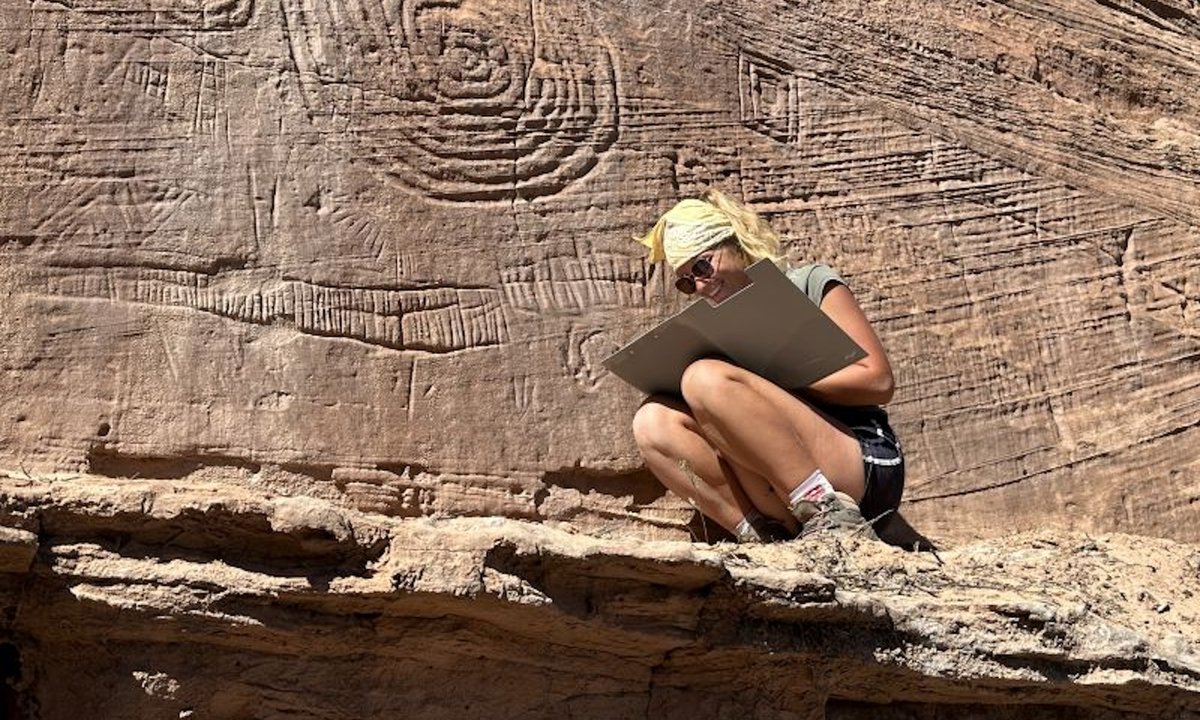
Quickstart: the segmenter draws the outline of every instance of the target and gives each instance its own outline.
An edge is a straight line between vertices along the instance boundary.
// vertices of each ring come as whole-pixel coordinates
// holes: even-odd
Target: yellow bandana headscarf
[[[684,199],[664,214],[650,231],[637,240],[650,249],[649,261],[653,263],[665,259],[673,270],[677,269],[688,260],[703,251],[735,235],[735,228],[729,217],[722,211],[708,202],[696,199]]]

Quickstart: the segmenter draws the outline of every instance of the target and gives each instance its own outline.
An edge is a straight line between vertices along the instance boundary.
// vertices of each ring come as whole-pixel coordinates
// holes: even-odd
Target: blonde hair
[[[750,263],[767,258],[781,268],[786,268],[787,262],[781,251],[781,242],[778,236],[768,223],[749,207],[731,198],[718,189],[710,188],[701,193],[700,199],[715,207],[728,217],[733,227],[737,242],[738,248]]]

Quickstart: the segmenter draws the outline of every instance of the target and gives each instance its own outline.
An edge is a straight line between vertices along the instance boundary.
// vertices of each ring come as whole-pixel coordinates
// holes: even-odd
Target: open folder
[[[693,362],[704,357],[720,357],[788,389],[800,389],[866,356],[865,352],[826,315],[772,261],[762,259],[746,269],[753,283],[714,307],[702,298],[621,348],[602,363],[608,370],[647,394],[665,393],[679,395],[683,371]]]

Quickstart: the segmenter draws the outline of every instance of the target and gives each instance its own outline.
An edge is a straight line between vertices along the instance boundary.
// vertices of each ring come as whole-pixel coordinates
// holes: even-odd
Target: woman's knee
[[[739,368],[723,360],[712,358],[704,358],[691,363],[685,370],[681,379],[681,391],[687,404],[692,407],[705,406],[715,400],[719,400],[723,392],[732,383],[738,382],[737,373],[741,372]]]
[[[650,451],[662,451],[669,444],[673,435],[684,429],[680,411],[652,398],[643,404],[635,413],[632,423],[633,435],[636,443],[643,453]]]

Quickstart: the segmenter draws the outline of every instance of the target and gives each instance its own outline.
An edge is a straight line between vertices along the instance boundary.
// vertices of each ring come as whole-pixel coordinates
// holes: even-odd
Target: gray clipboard
[[[615,375],[648,394],[665,393],[679,395],[683,371],[694,361],[709,356],[722,357],[787,389],[800,389],[866,356],[865,352],[825,314],[770,260],[760,260],[746,269],[753,283],[714,307],[702,298],[638,337],[602,362]]]

